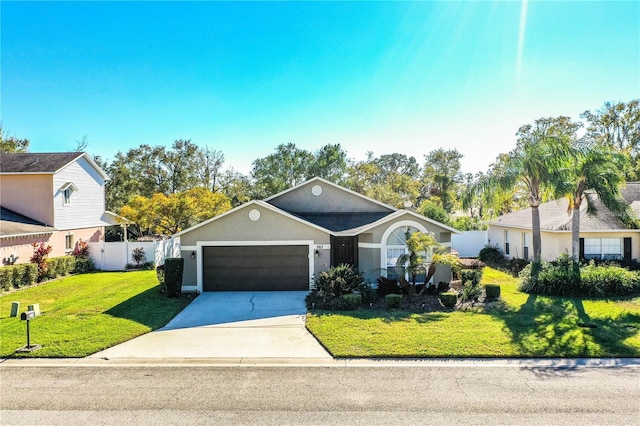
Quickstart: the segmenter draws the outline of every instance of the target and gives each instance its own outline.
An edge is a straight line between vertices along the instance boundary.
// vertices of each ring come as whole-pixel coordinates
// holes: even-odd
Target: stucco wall
[[[372,201],[368,200],[343,189],[318,181],[314,181],[300,187],[295,190],[291,191],[269,200],[270,203],[284,210],[289,211],[312,213],[325,212],[390,212],[392,210]],[[314,186],[319,186],[322,190],[321,194],[315,196],[312,190]]]
[[[210,223],[180,235],[182,246],[195,246],[198,241],[267,241],[290,240],[313,240],[315,244],[330,244],[330,238],[329,234],[282,215],[267,208],[254,204],[249,204],[225,216],[219,218]],[[249,214],[251,210],[257,210],[260,214],[260,218],[255,221],[250,219]]]

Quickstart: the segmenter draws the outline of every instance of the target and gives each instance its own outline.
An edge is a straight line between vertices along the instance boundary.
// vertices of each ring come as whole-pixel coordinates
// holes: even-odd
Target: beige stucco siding
[[[195,246],[198,242],[221,241],[246,241],[313,240],[315,244],[330,244],[329,234],[264,207],[253,204],[249,204],[225,216],[219,218],[207,224],[180,235],[181,246]],[[260,214],[260,218],[254,221],[248,216],[251,210],[257,210]]]
[[[295,191],[288,192],[270,200],[270,203],[284,210],[309,213],[326,212],[343,213],[358,212],[391,212],[392,210],[384,206],[369,200],[360,196],[355,196],[349,192],[331,185],[319,181],[315,181],[302,186]],[[314,195],[313,190],[314,186],[319,186],[322,190],[319,195]]]
[[[33,175],[24,175],[0,175],[0,195],[2,198],[2,206],[6,208],[43,223],[49,226],[54,226],[54,213],[52,197],[53,191],[53,177],[51,174]]]
[[[378,278],[383,274],[380,265],[380,249],[378,248],[359,247],[358,251],[359,263],[359,270],[366,281],[372,284],[376,284]]]

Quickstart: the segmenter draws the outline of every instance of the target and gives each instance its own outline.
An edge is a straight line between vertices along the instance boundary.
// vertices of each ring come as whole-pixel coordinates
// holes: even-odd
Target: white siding
[[[82,156],[54,175],[53,184],[54,226],[60,230],[74,229],[101,226],[105,225],[101,219],[105,209],[104,190],[105,181],[100,175]],[[66,182],[71,182],[79,189],[71,194],[71,201],[69,205],[64,205],[64,197],[61,188]]]

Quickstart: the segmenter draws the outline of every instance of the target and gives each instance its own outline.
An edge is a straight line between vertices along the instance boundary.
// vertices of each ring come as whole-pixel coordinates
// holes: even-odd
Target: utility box
[[[31,304],[33,305],[28,305],[28,311],[33,311],[35,316],[39,316],[41,314],[39,304]]]
[[[10,317],[18,317],[18,313],[20,308],[20,302],[13,301],[11,307]]]

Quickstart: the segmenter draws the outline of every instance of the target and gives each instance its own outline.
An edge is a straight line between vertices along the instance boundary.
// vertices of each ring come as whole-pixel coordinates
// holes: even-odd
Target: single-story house
[[[105,211],[105,183],[109,178],[87,153],[80,152],[66,153],[8,153],[0,155],[0,252],[1,266],[17,263],[28,263],[34,251],[32,244],[45,242],[53,248],[48,257],[64,256],[72,252],[78,240],[90,242],[101,241],[104,236],[104,227],[117,223],[115,214]]]
[[[315,178],[263,200],[254,200],[175,235],[179,240],[184,261],[183,291],[191,291],[310,290],[314,277],[333,266],[345,263],[352,265],[373,285],[380,276],[393,276],[397,257],[406,251],[406,232],[420,231],[433,234],[440,244],[450,247],[451,235],[460,231],[410,211],[397,209],[320,178]],[[449,281],[451,277],[450,267],[440,266],[432,282]]]
[[[605,207],[594,195],[597,211],[595,216],[586,213],[586,202],[582,204],[580,211],[580,259],[638,259],[640,255],[640,229],[630,229],[620,220],[618,216]],[[529,208],[500,216],[490,223],[488,229],[489,244],[498,246],[508,258],[529,259],[532,254],[531,209]],[[550,261],[565,253],[571,254],[571,241],[572,217],[568,210],[568,199],[562,199],[544,203],[539,206],[541,225],[541,240],[542,260]],[[637,217],[640,217],[640,182],[632,182],[621,189],[621,195],[627,202]]]

